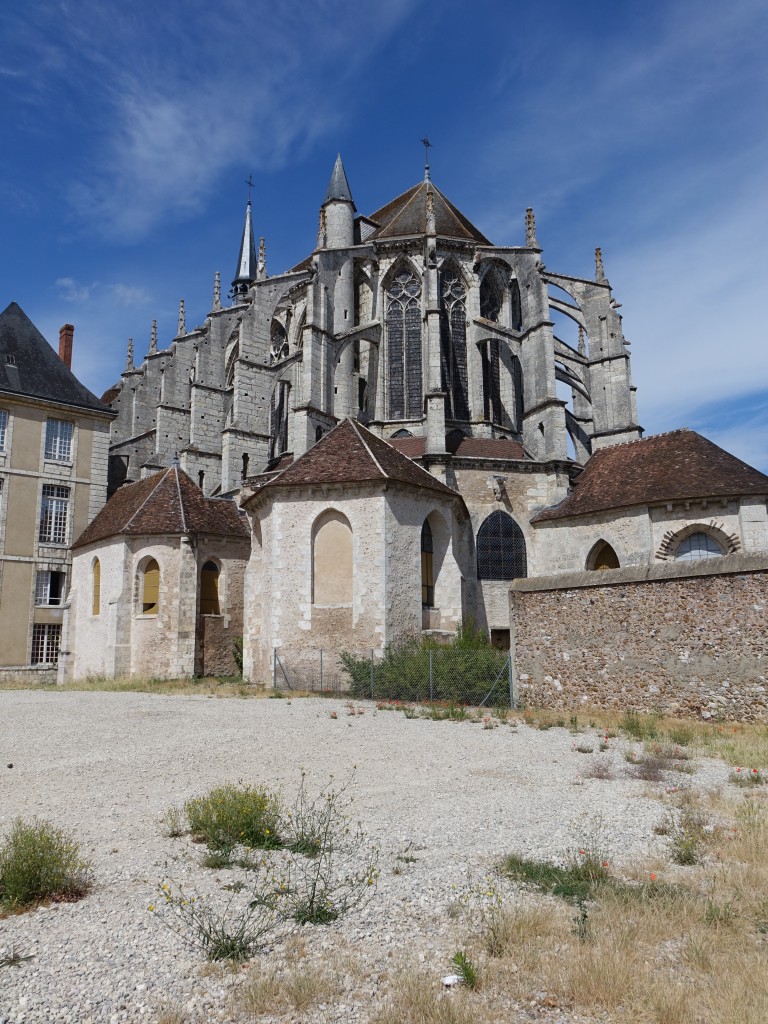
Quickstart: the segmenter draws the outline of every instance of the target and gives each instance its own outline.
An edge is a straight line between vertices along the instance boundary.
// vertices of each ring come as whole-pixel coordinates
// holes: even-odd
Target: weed
[[[162,834],[169,838],[177,838],[183,835],[187,830],[187,821],[185,812],[182,807],[172,806],[164,811],[159,820]]]
[[[71,835],[47,822],[34,820],[31,824],[17,818],[0,850],[0,906],[9,909],[32,906],[49,899],[61,902],[71,902],[82,898],[90,887],[90,863],[81,857],[79,845]]]
[[[615,776],[613,766],[610,760],[595,757],[584,771],[584,777],[605,780],[612,780]]]
[[[225,869],[231,867],[233,863],[230,850],[216,849],[210,849],[201,859],[201,863],[203,867],[215,870]]]
[[[16,946],[11,946],[10,951],[4,955],[0,955],[0,968],[7,967],[19,967],[22,963],[27,962],[33,959],[34,954],[24,954],[16,950]]]
[[[584,754],[592,754],[594,751],[594,745],[587,742],[582,742],[574,745],[575,751]]]
[[[658,717],[654,715],[641,715],[633,711],[626,711],[619,722],[619,729],[632,738],[639,741],[655,738],[658,734]]]
[[[667,761],[660,757],[649,755],[638,759],[633,764],[633,769],[628,771],[631,776],[647,782],[656,782],[663,781],[664,777],[664,771],[668,770],[669,766]]]
[[[732,903],[727,901],[720,903],[710,899],[707,903],[704,916],[705,923],[710,926],[715,927],[721,927],[733,925],[736,916]]]
[[[681,747],[689,746],[693,741],[695,737],[695,731],[691,726],[683,722],[679,722],[667,726],[664,730],[671,743]]]
[[[731,773],[728,780],[733,784],[742,788],[746,788],[764,785],[768,780],[762,770],[754,768],[748,770],[741,767],[737,767]]]
[[[684,804],[678,816],[670,818],[670,838],[672,857],[675,862],[681,865],[688,866],[699,863],[703,856],[706,840],[706,820],[703,814],[693,806]]]
[[[210,850],[229,854],[239,845],[254,848],[274,848],[281,845],[280,832],[280,802],[278,796],[264,787],[229,784],[212,790],[206,795],[189,800],[184,805],[192,836],[207,844]]]
[[[529,883],[539,890],[562,898],[569,902],[576,903],[592,898],[596,889],[607,881],[610,877],[602,857],[592,851],[580,850],[578,856],[571,857],[566,865],[562,866],[543,861],[530,860],[514,855],[507,857],[502,865],[502,870],[512,878]]]
[[[491,730],[497,728],[499,724],[498,721],[489,715],[484,715],[482,721],[483,729],[487,730]]]
[[[574,925],[573,932],[578,937],[581,942],[585,942],[589,936],[589,916],[586,904],[583,899],[577,900],[577,912],[574,918]]]
[[[186,1024],[189,1019],[182,1005],[177,1003],[166,1003],[161,1005],[157,1019],[155,1024]]]
[[[468,957],[464,951],[458,950],[454,955],[451,960],[452,965],[463,982],[469,989],[474,990],[479,986],[479,978],[477,970],[472,960]]]
[[[413,973],[399,977],[394,995],[384,1010],[372,1018],[372,1024],[465,1024],[474,1018],[466,1001],[469,997],[468,993],[453,993],[450,999],[446,999],[441,991],[437,991],[432,980],[426,976]]]

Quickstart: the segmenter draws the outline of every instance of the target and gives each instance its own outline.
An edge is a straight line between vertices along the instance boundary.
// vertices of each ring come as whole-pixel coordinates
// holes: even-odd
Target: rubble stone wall
[[[768,720],[768,621],[768,558],[756,555],[732,555],[723,558],[518,580],[511,585],[510,604],[516,676],[520,698],[524,703],[571,709],[584,705],[731,720]]]

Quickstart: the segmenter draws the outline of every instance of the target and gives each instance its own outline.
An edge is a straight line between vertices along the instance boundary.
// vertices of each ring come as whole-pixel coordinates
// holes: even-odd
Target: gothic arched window
[[[220,615],[219,592],[219,566],[213,561],[209,560],[202,566],[200,584],[200,615]]]
[[[141,607],[143,615],[157,615],[159,610],[159,595],[160,573],[158,562],[154,559],[150,558],[143,567],[141,578]]]
[[[477,536],[477,564],[478,580],[509,580],[527,577],[527,560],[525,539],[521,528],[508,513],[498,510],[490,514],[482,524]]]
[[[386,329],[387,337],[388,412],[389,419],[421,418],[422,413],[422,365],[420,281],[409,266],[403,265],[394,276],[387,289]]]
[[[422,607],[434,607],[434,591],[433,542],[432,532],[428,520],[424,520],[421,532],[421,569]]]
[[[480,291],[480,316],[494,323],[499,321],[504,299],[504,285],[500,274],[494,266],[486,272],[481,282]]]
[[[442,386],[447,395],[446,415],[448,419],[469,420],[466,336],[466,288],[459,272],[453,265],[443,266],[440,275],[441,316],[441,366]]]

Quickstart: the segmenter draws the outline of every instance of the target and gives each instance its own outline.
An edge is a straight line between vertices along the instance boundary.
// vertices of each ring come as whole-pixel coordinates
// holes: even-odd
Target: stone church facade
[[[450,633],[469,617],[501,644],[509,643],[509,593],[512,580],[703,558],[768,553],[767,478],[689,430],[643,439],[637,416],[629,348],[598,249],[594,280],[554,273],[544,265],[532,211],[526,211],[523,245],[496,247],[432,183],[428,169],[423,180],[369,216],[358,215],[343,165],[338,157],[320,211],[316,249],[285,274],[268,275],[264,242],[255,245],[250,199],[228,305],[216,274],[211,310],[203,325],[187,330],[182,302],[176,336],[162,347],[153,324],[147,356],[137,365],[131,343],[121,380],[103,397],[115,412],[110,449],[110,501],[135,499],[144,480],[167,472],[175,456],[185,488],[199,487],[200,501],[240,505],[249,516],[250,552],[244,551],[239,525],[232,537],[242,568],[245,671],[251,679],[267,679],[275,649],[300,657],[319,649],[375,649],[424,629]],[[137,560],[161,526],[149,516],[143,541],[112,530]],[[107,535],[98,528],[77,558],[93,557]],[[574,325],[571,343],[555,332],[563,320]],[[194,584],[199,617],[202,565],[184,591]],[[140,589],[136,582],[122,589],[129,609]],[[170,658],[164,672],[182,671]],[[177,521],[176,538],[188,536]]]

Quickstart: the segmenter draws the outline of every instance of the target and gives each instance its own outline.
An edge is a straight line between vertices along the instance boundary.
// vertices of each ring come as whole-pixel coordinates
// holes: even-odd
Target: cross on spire
[[[248,203],[251,204],[251,189],[256,186],[252,179],[252,174],[249,174],[249,178],[245,182],[248,187]]]
[[[420,140],[425,149],[425,172],[424,181],[430,181],[429,149],[433,146],[426,135],[422,140]]]

